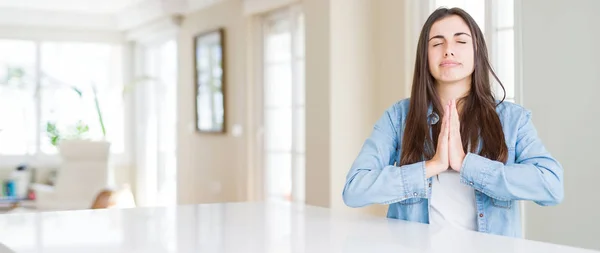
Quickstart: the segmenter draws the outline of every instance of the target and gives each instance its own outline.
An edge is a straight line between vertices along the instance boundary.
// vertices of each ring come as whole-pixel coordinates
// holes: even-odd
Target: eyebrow
[[[467,33],[463,32],[457,32],[459,33],[455,33],[454,36],[466,35],[470,37],[472,36]],[[440,38],[438,39],[443,39],[445,38],[441,35],[437,35],[432,37],[428,40],[431,41],[433,39]]]

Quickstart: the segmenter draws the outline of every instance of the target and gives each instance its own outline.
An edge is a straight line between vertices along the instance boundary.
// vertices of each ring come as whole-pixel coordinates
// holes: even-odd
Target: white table
[[[324,208],[278,203],[226,203],[169,207],[67,211],[62,212],[10,214],[0,215],[0,242],[15,252],[58,252],[62,253],[81,252],[93,253],[138,252],[150,253],[177,252],[365,252],[509,252],[582,253],[591,251],[563,246],[447,228],[437,228],[427,225],[364,215],[336,213]]]

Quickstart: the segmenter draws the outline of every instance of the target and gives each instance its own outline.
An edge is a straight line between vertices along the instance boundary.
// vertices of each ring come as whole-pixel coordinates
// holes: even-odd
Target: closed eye
[[[435,47],[444,43],[437,43],[432,46]]]
[[[457,42],[462,44],[466,44],[468,42],[462,41],[457,41]]]

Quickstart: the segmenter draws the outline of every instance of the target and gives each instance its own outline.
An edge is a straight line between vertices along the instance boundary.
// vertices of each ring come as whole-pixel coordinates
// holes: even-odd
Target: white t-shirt
[[[432,178],[432,192],[430,198],[430,224],[446,226],[449,225],[464,229],[477,231],[477,213],[474,189],[460,182],[460,173],[449,169]]]

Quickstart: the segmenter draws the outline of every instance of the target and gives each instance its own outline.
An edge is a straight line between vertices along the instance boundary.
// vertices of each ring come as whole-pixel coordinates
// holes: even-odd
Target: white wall
[[[530,203],[526,205],[525,229],[526,238],[589,248],[600,249],[597,230],[600,226],[600,216],[597,212],[600,198],[597,193],[597,182],[600,177],[600,160],[597,160],[600,140],[600,107],[597,102],[600,91],[600,55],[598,26],[600,18],[596,11],[600,8],[600,1],[594,0],[526,0],[521,2],[523,71],[523,105],[533,111],[533,121],[537,128],[540,136],[549,150],[564,166],[565,199],[563,203],[555,207],[540,207]]]
[[[418,38],[411,38],[407,36],[407,19],[410,15],[407,14],[409,1],[405,0],[401,1],[393,0],[378,0],[373,1],[374,9],[374,26],[371,28],[375,31],[373,37],[368,39],[373,41],[374,45],[374,56],[373,69],[374,73],[373,77],[375,82],[371,84],[375,88],[374,98],[373,117],[370,123],[374,123],[383,113],[387,109],[394,103],[411,95],[406,92],[406,88],[411,86],[414,59],[416,52],[407,47],[411,39],[416,43]]]
[[[178,99],[178,142],[177,146],[178,180],[178,204],[193,203],[222,202],[246,200],[247,156],[245,138],[232,136],[231,131],[233,125],[238,124],[245,128],[245,112],[247,90],[246,67],[246,19],[242,14],[243,9],[242,1],[221,1],[200,11],[186,16],[181,27],[178,46],[180,71],[179,76]],[[219,27],[225,27],[225,77],[227,125],[228,133],[224,135],[212,134],[199,134],[194,132],[195,108],[193,36]]]
[[[376,85],[373,62],[375,54],[374,26],[374,14],[373,1],[353,0],[331,0],[331,30],[330,73],[331,77],[330,100],[330,121],[331,161],[330,165],[331,175],[331,207],[337,208],[345,206],[342,200],[341,196],[345,181],[345,177],[366,137],[370,134],[374,120],[372,113],[374,105]]]
[[[341,197],[346,175],[364,142],[371,132],[375,122],[390,105],[405,97],[404,46],[404,17],[396,14],[404,12],[404,1],[316,0],[304,0],[304,9],[306,16],[306,47],[307,141],[307,156],[306,173],[307,188],[306,199],[308,204],[330,207],[341,210],[351,210],[343,204]],[[357,211],[380,215],[385,215],[386,206],[371,206]]]
[[[326,207],[330,206],[331,193],[330,184],[332,177],[330,170],[331,166],[330,151],[331,147],[330,132],[331,103],[330,99],[331,93],[331,56],[330,51],[332,46],[330,34],[331,30],[331,8],[329,0],[304,0],[303,5],[305,16],[305,36],[306,40],[305,49],[305,74],[306,114],[305,118],[306,130],[306,168],[305,181],[311,187],[306,187],[305,199],[307,204]]]
[[[405,97],[405,45],[404,41],[405,19],[400,13],[404,13],[405,1],[319,0],[303,0],[302,4],[306,22],[306,183],[306,200],[308,204],[346,210],[341,197],[346,174],[376,121],[389,106]],[[185,17],[180,32],[180,81],[179,94],[178,181],[179,203],[194,203],[250,199],[252,194],[244,195],[247,186],[262,187],[246,177],[252,172],[252,135],[254,95],[252,89],[257,62],[252,57],[256,42],[252,41],[256,18],[248,14],[262,15],[244,5],[242,1],[222,1],[206,9]],[[246,130],[242,138],[227,136],[201,135],[191,133],[189,128],[193,125],[193,81],[192,34],[224,24],[227,30],[228,94],[229,124],[240,123]],[[386,206],[375,206],[357,211],[385,215]],[[212,192],[210,188],[215,182],[220,183],[222,192]]]
[[[374,48],[372,37],[373,9],[372,2],[353,0],[306,0],[303,5],[306,16],[306,91],[307,101],[306,124],[307,135],[306,146],[306,179],[307,185],[306,200],[308,204],[341,209],[345,208],[341,198],[341,194],[345,181],[345,176],[371,127],[375,84],[373,72]]]

